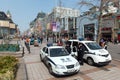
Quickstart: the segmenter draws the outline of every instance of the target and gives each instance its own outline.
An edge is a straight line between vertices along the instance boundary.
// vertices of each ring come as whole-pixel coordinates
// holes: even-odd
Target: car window
[[[84,51],[88,51],[87,47],[82,43],[79,42],[78,45],[79,43],[82,44]]]
[[[78,42],[73,42],[73,45],[71,46],[77,46],[78,44]]]
[[[83,43],[84,51],[88,51],[88,50],[84,44]]]
[[[90,42],[92,43],[86,43],[86,44],[89,48],[93,50],[102,49],[102,47],[98,46],[100,45],[95,42]]]
[[[54,49],[50,49],[50,56],[52,57],[56,57],[69,55],[69,53],[63,48],[52,48]]]

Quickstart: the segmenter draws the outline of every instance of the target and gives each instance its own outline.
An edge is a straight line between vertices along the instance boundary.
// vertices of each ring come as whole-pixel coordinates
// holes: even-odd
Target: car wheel
[[[87,58],[87,63],[92,66],[93,64],[94,66],[94,62],[92,58]]]
[[[53,73],[51,65],[48,66],[49,72],[50,74],[54,74]]]
[[[40,54],[40,59],[43,63],[43,60]]]

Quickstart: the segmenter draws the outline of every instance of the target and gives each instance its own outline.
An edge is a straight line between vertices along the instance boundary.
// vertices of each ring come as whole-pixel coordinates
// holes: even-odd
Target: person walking
[[[30,39],[27,37],[25,41],[25,45],[29,53],[30,53]]]
[[[78,56],[77,59],[80,63],[82,66],[84,63],[83,57],[84,55],[84,49],[85,51],[83,44],[79,43],[78,46],[77,51],[78,55],[77,53]]]
[[[41,45],[43,41],[43,37],[41,37]]]

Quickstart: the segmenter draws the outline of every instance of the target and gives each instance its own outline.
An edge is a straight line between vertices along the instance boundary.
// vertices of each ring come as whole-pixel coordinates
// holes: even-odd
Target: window
[[[55,49],[50,49],[50,56],[52,57],[56,57],[69,55],[69,53],[63,48],[53,48]]]
[[[94,43],[96,42],[92,42],[90,43],[86,43],[86,44],[89,48],[93,50],[102,49],[99,45],[100,44]]]

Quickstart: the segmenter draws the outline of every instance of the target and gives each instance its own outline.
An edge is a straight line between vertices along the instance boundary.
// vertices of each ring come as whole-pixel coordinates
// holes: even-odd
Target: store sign
[[[120,16],[117,16],[117,19],[120,19]]]
[[[115,24],[113,19],[107,19],[109,20],[105,20],[101,23],[104,25],[101,26],[105,28],[106,27],[114,27],[114,23]]]
[[[60,22],[52,22],[52,28],[53,32],[59,32],[60,30]]]

